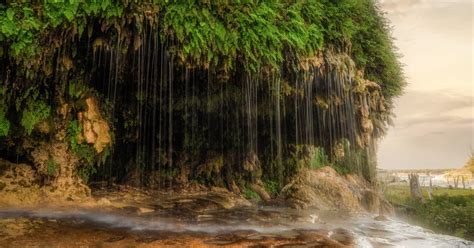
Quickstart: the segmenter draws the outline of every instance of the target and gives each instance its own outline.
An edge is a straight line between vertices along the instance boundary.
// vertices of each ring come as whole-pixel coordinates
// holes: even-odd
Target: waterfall
[[[324,150],[331,162],[355,171],[370,175],[374,169],[375,142],[371,140],[361,142],[367,135],[362,131],[359,108],[370,109],[366,92],[358,92],[354,64],[347,55],[327,50],[318,61],[295,61],[288,71],[248,71],[243,67],[237,67],[231,72],[219,70],[219,65],[200,66],[177,56],[175,41],[160,35],[160,26],[156,24],[144,24],[141,31],[133,34],[133,47],[124,40],[118,39],[112,47],[105,42],[93,49],[93,67],[97,67],[94,78],[102,80],[103,90],[110,102],[112,116],[122,123],[114,123],[116,131],[120,133],[114,149],[113,162],[109,159],[107,181],[117,177],[128,181],[134,176],[140,185],[148,185],[154,187],[172,187],[177,175],[186,165],[189,169],[187,176],[193,177],[196,169],[214,156],[224,157],[226,173],[237,172],[242,161],[253,156],[262,161],[262,168],[271,177],[281,182],[289,173],[287,161],[291,156],[312,156],[312,151],[318,147]],[[134,165],[130,164],[131,151],[134,151]],[[292,154],[290,147],[296,151]],[[121,169],[113,170],[114,166]]]

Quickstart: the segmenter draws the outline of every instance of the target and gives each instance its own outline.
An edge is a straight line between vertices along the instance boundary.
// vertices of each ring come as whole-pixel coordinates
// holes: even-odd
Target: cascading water
[[[215,72],[214,67],[204,68],[186,63],[177,63],[172,41],[160,37],[158,24],[144,22],[141,32],[133,34],[133,50],[124,41],[108,42],[115,45],[101,45],[94,49],[94,66],[106,69],[98,72],[95,78],[104,81],[105,92],[110,102],[113,115],[122,115],[121,123],[114,123],[116,130],[133,137],[122,141],[118,140],[113,152],[121,154],[125,152],[130,156],[130,141],[135,143],[134,163],[113,157],[114,165],[108,164],[108,181],[111,177],[137,180],[140,185],[172,186],[172,177],[182,169],[183,163],[190,163],[192,173],[198,165],[217,156],[224,157],[229,171],[240,171],[239,166],[253,154],[260,160],[266,162],[261,165],[271,172],[269,176],[280,180],[290,172],[285,167],[285,157],[303,156],[302,147],[322,147],[332,162],[341,162],[344,156],[360,161],[347,168],[361,173],[374,168],[359,169],[373,159],[374,153],[370,152],[374,146],[371,135],[363,132],[359,108],[369,112],[367,92],[357,92],[354,66],[352,61],[342,53],[329,51],[310,62],[296,62],[292,67],[299,70],[286,73],[265,72],[251,73],[238,66],[234,72]],[[297,153],[289,154],[288,149],[292,145]],[[128,93],[117,97],[117,91]],[[123,168],[112,173],[112,167]],[[364,149],[368,155],[359,156]],[[131,58],[132,64],[127,64],[127,58]],[[129,108],[130,104],[135,105],[135,110]]]

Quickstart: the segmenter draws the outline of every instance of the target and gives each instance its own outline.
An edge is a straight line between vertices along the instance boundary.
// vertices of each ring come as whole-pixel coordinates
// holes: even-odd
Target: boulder
[[[368,183],[363,179],[355,175],[341,176],[332,168],[327,166],[319,169],[304,169],[293,178],[281,191],[278,199],[288,206],[296,209],[315,208],[321,210],[342,210],[351,212],[355,212],[364,210],[372,212],[392,213],[390,204],[379,196],[376,190]]]
[[[69,168],[58,165],[56,178],[52,176],[48,183],[48,177],[38,172],[40,167],[22,163],[13,163],[0,158],[0,207],[29,207],[44,203],[49,205],[60,204],[70,201],[74,201],[88,199],[90,195],[90,189],[73,175]],[[51,150],[56,151],[57,147]],[[38,155],[38,159],[43,156]],[[37,162],[42,163],[39,159]],[[63,159],[67,159],[66,155]]]
[[[351,210],[360,210],[360,205],[357,198],[354,195],[344,179],[331,167],[324,167],[317,170],[303,169],[298,175],[294,177],[292,181],[283,188],[279,196],[288,206],[295,208],[316,208],[322,210],[338,209]]]
[[[265,188],[259,184],[255,183],[250,185],[250,188],[259,195],[260,199],[265,202],[269,202],[271,199],[270,195],[266,192]]]

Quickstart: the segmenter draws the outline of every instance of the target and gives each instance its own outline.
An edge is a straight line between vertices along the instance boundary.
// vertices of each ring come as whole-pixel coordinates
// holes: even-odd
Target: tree
[[[415,173],[411,173],[413,174],[409,174],[409,178],[410,188],[411,195],[414,200],[416,200],[420,201],[424,199],[422,194],[420,185],[419,180],[419,175]]]

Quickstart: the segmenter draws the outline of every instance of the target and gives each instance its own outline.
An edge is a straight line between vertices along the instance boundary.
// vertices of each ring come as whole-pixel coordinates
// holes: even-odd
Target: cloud
[[[452,5],[457,5],[465,3],[472,5],[472,0],[380,0],[380,7],[386,12],[393,15],[398,16],[402,16],[408,12],[417,8],[443,8]]]
[[[426,125],[441,125],[441,126],[445,125],[452,128],[452,127],[460,125],[470,124],[474,123],[474,118],[470,117],[448,116],[440,114],[429,114],[422,116],[417,116],[408,118],[401,123],[400,128],[411,128],[415,126],[419,126],[426,127]]]
[[[380,8],[386,12],[393,28],[393,35],[396,39],[395,43],[403,55],[401,61],[405,66],[406,77],[409,84],[404,95],[396,100],[394,109],[396,116],[394,124],[379,145],[379,166],[386,168],[441,168],[462,166],[469,155],[474,146],[474,95],[472,67],[472,36],[473,0],[380,0]]]
[[[429,126],[447,127],[447,129],[454,128],[457,126],[471,125],[474,123],[474,119],[472,114],[474,110],[473,101],[474,97],[464,95],[456,94],[446,91],[432,91],[428,92],[420,91],[409,91],[399,99],[395,109],[397,116],[395,123],[397,129],[420,128],[420,133]]]
[[[423,3],[425,1],[419,0],[382,0],[380,3],[383,10],[389,13],[395,13],[400,14],[405,12],[410,9],[415,7]]]
[[[379,164],[385,168],[435,168],[458,167],[465,162],[466,157],[474,143],[473,129],[474,125],[474,107],[473,102],[474,96],[461,94],[446,90],[428,91],[419,91],[411,90],[398,99],[395,110],[398,116],[395,120],[395,126],[388,132],[388,136],[381,141],[379,153]]]
[[[396,101],[396,108],[395,110],[397,115],[401,121],[408,117],[418,116],[451,114],[463,117],[472,117],[472,113],[467,113],[470,111],[458,111],[461,110],[472,110],[474,98],[472,95],[466,95],[458,93],[454,93],[449,90],[423,91],[415,90],[407,91],[407,92]]]

